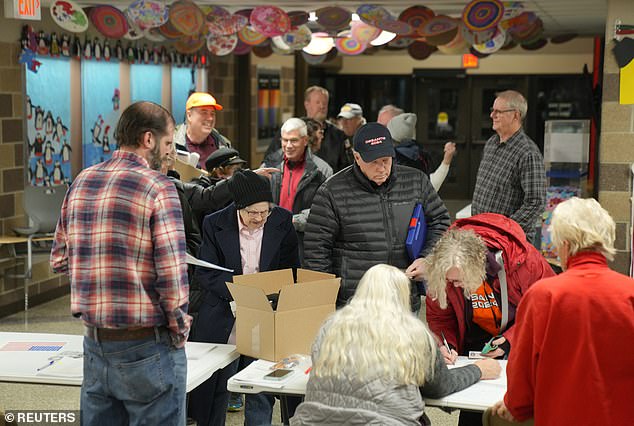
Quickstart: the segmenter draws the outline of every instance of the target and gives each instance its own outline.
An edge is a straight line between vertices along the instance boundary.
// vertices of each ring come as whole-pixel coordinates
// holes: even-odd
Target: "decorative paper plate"
[[[232,15],[225,9],[219,6],[210,6],[210,10],[206,15],[206,23],[210,34],[215,35],[225,35],[234,34],[247,25],[248,19],[241,15]]]
[[[408,52],[412,58],[419,60],[423,60],[428,58],[436,50],[436,47],[430,45],[424,42],[420,41],[416,41],[408,47]]]
[[[564,43],[573,39],[577,37],[577,33],[571,33],[567,34],[563,34],[551,37],[550,42],[554,44],[559,44]]]
[[[367,44],[371,41],[375,39],[380,35],[381,31],[380,29],[374,26],[365,23],[360,21],[352,21],[351,24],[351,37],[363,44]]]
[[[545,38],[541,38],[536,41],[529,43],[525,44],[521,44],[521,47],[526,50],[537,50],[545,46],[548,42]]]
[[[128,21],[128,29],[126,33],[126,34],[122,37],[128,40],[137,40],[143,37],[144,36],[144,32],[135,24]]]
[[[524,5],[522,2],[512,1],[504,1],[503,3],[504,9],[504,13],[502,19],[502,21],[510,19],[519,15],[524,11]]]
[[[316,65],[320,64],[324,62],[328,55],[329,54],[317,55],[311,55],[303,51],[301,52],[302,56],[307,63],[311,65]]]
[[[412,33],[412,27],[408,24],[399,20],[393,19],[388,20],[380,21],[376,23],[377,27],[385,31],[391,32],[400,35],[406,35]]]
[[[198,35],[194,36],[188,36],[182,37],[174,43],[174,46],[177,51],[184,54],[191,54],[196,52],[204,46],[205,42],[205,38]]]
[[[254,30],[248,25],[240,30],[237,35],[240,40],[245,44],[253,46],[258,45],[264,42],[267,38],[267,37]]]
[[[282,36],[283,40],[291,49],[296,50],[300,50],[306,46],[310,43],[312,37],[312,33],[307,25],[301,25],[296,29],[291,31]]]
[[[418,31],[424,23],[434,17],[435,15],[434,11],[427,7],[420,5],[422,6],[412,6],[402,11],[398,18],[398,20],[406,23],[410,25],[412,29],[410,35],[419,35]]]
[[[177,0],[170,6],[169,13],[169,21],[175,29],[187,36],[193,36],[199,34],[204,24],[204,15],[198,6],[194,3],[188,0]]]
[[[78,33],[86,31],[89,25],[88,17],[81,7],[71,0],[56,0],[51,4],[50,9],[51,16],[55,22],[63,29],[74,33]]]
[[[250,23],[253,29],[263,35],[270,37],[284,34],[290,30],[290,19],[284,10],[274,6],[259,6],[254,8],[250,17]]]
[[[158,28],[151,28],[143,31],[143,37],[150,41],[160,43],[160,42],[164,42],[168,39],[163,35],[162,35]]]
[[[240,40],[238,40],[238,42],[233,52],[234,55],[245,55],[250,53],[253,47],[245,43]]]
[[[234,51],[235,47],[237,46],[238,40],[237,36],[234,34],[223,36],[214,36],[210,35],[206,37],[207,43],[207,47],[210,53],[217,56],[224,56]]]
[[[469,50],[469,53],[475,56],[480,59],[485,58],[489,56],[489,54],[484,53],[477,51],[472,45]]]
[[[335,46],[338,51],[343,54],[348,55],[358,55],[362,53],[366,50],[367,45],[359,42],[351,37],[351,31],[345,31],[338,34],[337,38],[334,39]]]
[[[460,32],[465,40],[471,45],[478,44],[482,44],[487,42],[493,38],[496,32],[496,28],[476,32],[469,30],[462,21],[460,24]]]
[[[518,15],[506,20],[502,21],[501,24],[502,28],[507,30],[514,27],[522,27],[532,25],[537,20],[537,16],[535,13],[526,11],[528,12],[523,12]]]
[[[396,36],[392,41],[388,42],[387,47],[389,48],[398,49],[402,49],[406,48],[416,41],[412,38],[404,36]]]
[[[458,20],[445,15],[437,15],[425,23],[419,31],[426,39],[426,43],[434,46],[441,45],[448,43],[454,38],[458,30],[459,24]]]
[[[172,24],[169,21],[164,24],[158,28],[159,32],[168,39],[171,40],[175,40],[182,37],[183,35],[184,34],[174,28]]]
[[[359,17],[364,23],[378,27],[377,23],[380,21],[389,20],[394,20],[394,18],[384,7],[368,4],[363,4],[357,8],[356,12]]]
[[[465,40],[461,31],[457,31],[455,36],[449,43],[442,45],[437,46],[439,51],[445,54],[459,54],[463,53],[468,50],[469,43]]]
[[[494,29],[498,25],[504,14],[504,6],[500,0],[473,0],[465,6],[462,15],[462,21],[466,28],[473,32],[477,32]]]
[[[477,51],[484,54],[489,54],[494,53],[501,49],[505,45],[507,36],[506,31],[503,30],[498,26],[494,35],[491,40],[484,43],[478,44],[474,44],[473,48]]]
[[[288,55],[293,53],[293,49],[284,42],[283,36],[275,36],[271,38],[271,46],[273,53],[281,55]]]
[[[246,17],[248,19],[250,19],[250,16],[253,10],[252,8],[249,8],[245,9],[241,9],[235,12],[234,14]]]
[[[158,27],[167,22],[169,15],[168,10],[164,3],[147,0],[136,0],[130,5],[126,11],[127,18],[142,30]]]
[[[351,12],[344,8],[336,6],[328,6],[316,10],[317,22],[318,25],[327,30],[341,30],[349,25],[351,18]]]
[[[128,32],[128,24],[125,15],[118,9],[112,6],[106,5],[102,5],[100,6],[96,6],[90,9],[89,16],[90,20],[96,28],[104,37],[117,39],[122,37]]]
[[[252,48],[252,52],[257,56],[263,58],[270,57],[273,52],[272,48],[269,42],[258,46],[253,46]]]
[[[309,18],[309,14],[307,12],[303,11],[289,11],[288,14],[290,20],[291,26],[291,28],[295,28],[308,23]]]

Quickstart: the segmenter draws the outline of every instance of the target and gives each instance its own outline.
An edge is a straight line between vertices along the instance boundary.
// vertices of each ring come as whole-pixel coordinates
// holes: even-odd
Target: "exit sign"
[[[30,20],[41,20],[41,0],[4,0],[5,12],[5,17],[10,18]]]
[[[472,54],[463,54],[462,57],[462,67],[465,68],[477,68],[478,66],[478,57]]]

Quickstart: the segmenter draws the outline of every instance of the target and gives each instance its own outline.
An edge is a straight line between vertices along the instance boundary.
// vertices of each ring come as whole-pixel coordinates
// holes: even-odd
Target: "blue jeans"
[[[156,329],[156,335],[144,339],[129,341],[96,341],[89,337],[84,337],[84,376],[81,391],[81,425],[87,425],[186,425],[185,408],[187,362],[184,348],[175,348],[172,344],[168,331]]]

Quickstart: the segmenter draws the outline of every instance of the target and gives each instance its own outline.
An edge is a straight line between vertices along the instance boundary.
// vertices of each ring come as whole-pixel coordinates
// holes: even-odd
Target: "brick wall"
[[[629,167],[634,161],[634,105],[620,105],[619,100],[620,74],[619,69],[612,52],[614,46],[613,37],[613,23],[617,18],[624,22],[634,22],[634,11],[629,0],[609,0],[605,44],[603,91],[599,162],[599,201],[609,212],[617,223],[615,245],[618,251],[615,260],[610,267],[624,274],[629,274],[631,250],[632,226],[631,217],[632,175]]]
[[[3,235],[13,235],[12,227],[28,225],[22,207],[24,183],[24,170],[23,107],[23,92],[21,70],[17,61],[20,44],[0,42],[0,230]],[[8,275],[23,273],[23,261],[9,260],[9,247],[3,245],[0,249],[0,317],[23,309],[23,279],[7,277]],[[33,267],[33,278],[29,287],[30,291],[31,303],[36,303],[51,299],[68,292],[68,278],[51,273],[45,255],[36,257],[40,262]],[[23,244],[18,250],[25,249]]]

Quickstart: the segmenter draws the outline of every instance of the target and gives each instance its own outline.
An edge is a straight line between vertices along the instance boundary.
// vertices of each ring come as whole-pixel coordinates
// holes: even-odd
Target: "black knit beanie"
[[[235,202],[237,209],[242,209],[255,203],[267,201],[272,203],[272,194],[269,181],[266,177],[260,176],[250,170],[237,170],[228,182],[229,188]]]

